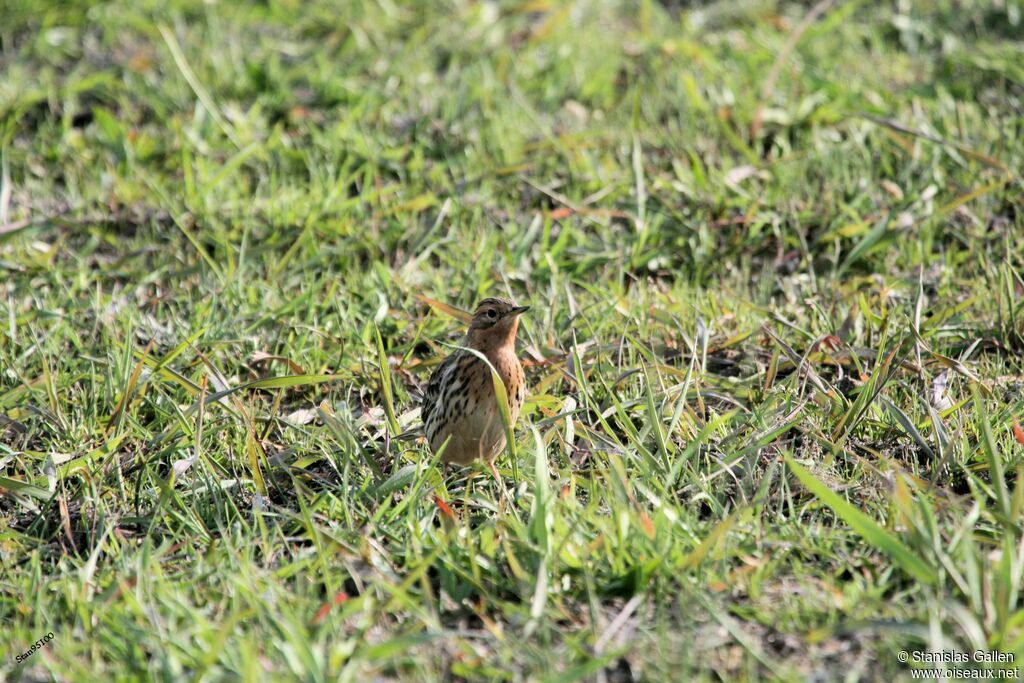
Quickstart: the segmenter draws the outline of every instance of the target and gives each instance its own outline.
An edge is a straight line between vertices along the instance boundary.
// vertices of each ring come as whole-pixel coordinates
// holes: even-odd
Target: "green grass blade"
[[[882,528],[879,524],[836,494],[790,456],[786,456],[785,461],[802,485],[824,503],[869,544],[888,555],[906,572],[914,578],[924,583],[935,585],[937,578],[935,570],[926,563],[891,533]]]
[[[394,405],[392,377],[389,363],[378,327],[374,324],[380,384],[385,413],[392,436],[396,436],[401,432],[398,422]]]

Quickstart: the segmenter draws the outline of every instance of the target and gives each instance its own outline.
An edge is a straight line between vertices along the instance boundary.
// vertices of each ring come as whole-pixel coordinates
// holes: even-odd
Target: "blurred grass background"
[[[0,649],[0,675],[9,680],[823,680],[889,680],[909,675],[897,651],[998,649],[1024,659],[1022,420],[1024,20],[1016,0],[775,2],[555,2],[16,2],[0,0]],[[416,395],[462,325],[422,297],[466,308],[485,295],[509,295],[533,307],[520,337],[531,391],[514,452],[499,461],[505,485],[466,472],[444,479],[422,444],[393,437],[417,423]],[[14,658],[49,631],[56,637],[22,665]]]

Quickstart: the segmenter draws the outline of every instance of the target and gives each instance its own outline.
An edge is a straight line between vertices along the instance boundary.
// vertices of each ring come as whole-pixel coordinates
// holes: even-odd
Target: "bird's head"
[[[529,306],[517,306],[513,301],[503,298],[487,298],[478,303],[475,309],[469,330],[469,339],[471,347],[484,352],[497,348],[505,344],[514,343],[520,315],[528,310]]]

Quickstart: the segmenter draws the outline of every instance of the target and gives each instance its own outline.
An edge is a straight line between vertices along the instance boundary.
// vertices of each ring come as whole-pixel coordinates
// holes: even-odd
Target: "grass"
[[[888,680],[910,676],[897,652],[1000,650],[1024,661],[1024,393],[1024,185],[1024,43],[1018,1],[776,3],[772,2],[313,2],[145,2],[0,4],[0,678],[11,680]],[[397,436],[417,424],[417,394],[463,327],[441,304],[468,308],[485,295],[510,295],[533,306],[520,335],[530,393],[498,485],[480,466],[445,477],[422,443]],[[15,658],[50,631],[55,636],[22,664]]]

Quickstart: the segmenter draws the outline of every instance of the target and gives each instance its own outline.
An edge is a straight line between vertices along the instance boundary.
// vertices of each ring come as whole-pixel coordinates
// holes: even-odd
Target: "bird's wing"
[[[433,412],[436,405],[441,397],[442,388],[446,382],[446,377],[457,362],[460,354],[458,351],[448,356],[435,370],[428,381],[422,401],[421,414],[421,419],[425,422]]]

